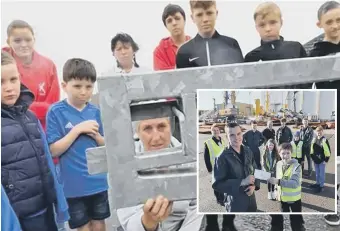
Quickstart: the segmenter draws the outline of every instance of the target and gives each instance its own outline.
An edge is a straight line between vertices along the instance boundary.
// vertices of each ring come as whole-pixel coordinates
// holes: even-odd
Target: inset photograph
[[[198,213],[205,213],[335,213],[337,205],[336,179],[337,165],[336,140],[336,90],[330,90],[205,90],[199,89],[197,93],[198,111]]]

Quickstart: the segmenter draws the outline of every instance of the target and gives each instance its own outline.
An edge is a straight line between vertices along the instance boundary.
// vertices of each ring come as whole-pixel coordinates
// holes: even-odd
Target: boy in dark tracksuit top
[[[322,4],[317,13],[318,17],[318,21],[317,23],[318,27],[323,29],[325,34],[323,41],[320,41],[314,44],[314,47],[311,51],[309,55],[311,57],[315,57],[332,55],[340,53],[340,32],[339,28],[340,14],[340,3],[337,1],[328,1]],[[316,83],[316,89],[335,89],[339,90],[340,86],[340,80],[334,81],[328,81],[320,82]],[[325,221],[330,225],[340,225],[340,216],[331,214],[325,216]],[[338,99],[339,99],[339,94],[337,95]],[[339,188],[339,185],[336,186]]]
[[[178,50],[176,57],[176,68],[184,68],[208,66],[228,64],[241,63],[244,61],[243,54],[237,41],[233,38],[219,34],[215,28],[217,14],[215,1],[190,1],[190,6],[194,22],[198,29],[197,35],[192,39],[182,45]],[[206,17],[208,22],[204,23],[200,22]],[[201,16],[203,13],[205,16]]]
[[[264,2],[257,6],[254,15],[254,19],[256,28],[261,38],[261,46],[248,53],[245,57],[245,62],[267,61],[285,59],[302,58],[307,56],[306,52],[302,45],[298,42],[290,41],[284,41],[284,37],[280,36],[280,32],[282,25],[282,16],[280,8],[274,2]],[[271,231],[279,231],[283,230],[283,215],[272,215],[272,223]],[[303,219],[301,215],[289,215],[292,216],[301,216],[301,219],[295,219],[302,222],[302,224],[291,223],[292,229],[294,231],[300,231],[305,230],[303,223]],[[303,88],[307,87],[299,84],[294,86],[285,86],[280,88]],[[290,142],[292,138],[291,139],[284,142]],[[277,133],[278,134],[280,129],[279,129]],[[292,137],[291,131],[290,136]]]
[[[268,61],[275,60],[288,59],[301,58],[308,57],[304,48],[299,42],[295,41],[285,41],[283,37],[279,35],[282,25],[282,17],[280,8],[274,3],[268,2],[264,3],[259,5],[255,11],[254,15],[255,25],[258,32],[261,38],[261,46],[258,47],[246,54],[244,61],[247,62]],[[303,88],[299,85],[293,88]],[[288,88],[292,88],[292,86],[287,86]]]
[[[57,222],[64,222],[68,220],[66,200],[63,194],[62,189],[56,177],[52,160],[48,147],[43,129],[37,117],[28,109],[34,100],[34,95],[25,86],[20,83],[19,73],[14,59],[9,53],[2,51],[1,56],[1,122],[1,182],[10,203],[19,220],[21,227],[23,231],[31,231],[42,230],[57,231],[56,221],[54,213],[54,205],[57,205],[56,209],[57,213]]]
[[[192,39],[182,45],[178,50],[176,57],[176,68],[186,68],[208,66],[238,63],[244,62],[243,54],[237,41],[233,38],[221,35],[216,31],[215,27],[217,15],[217,10],[216,1],[212,0],[213,1],[190,1],[190,7],[192,14],[192,18],[197,27],[198,31],[197,35]],[[234,222],[235,215],[224,215],[222,226],[222,231],[236,231],[236,227],[234,226]],[[218,219],[217,215],[206,215],[207,223],[205,230],[210,231],[219,231]]]
[[[318,57],[332,55],[340,53],[340,32],[339,28],[340,12],[340,3],[336,1],[328,1],[321,6],[318,11],[318,21],[317,23],[318,27],[323,29],[325,34],[323,41],[319,41],[315,43],[313,48],[310,52],[309,57]],[[340,89],[340,80],[335,81],[330,81],[320,82],[316,83],[316,89]]]

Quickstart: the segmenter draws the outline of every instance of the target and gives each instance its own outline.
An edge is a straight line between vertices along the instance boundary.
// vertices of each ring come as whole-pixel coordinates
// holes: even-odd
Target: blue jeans
[[[66,228],[65,223],[58,223],[57,225],[58,231],[67,231]]]
[[[316,176],[316,184],[320,185],[320,187],[324,187],[325,179],[325,169],[326,163],[324,162],[320,163],[322,164],[318,164],[314,163],[315,170]]]

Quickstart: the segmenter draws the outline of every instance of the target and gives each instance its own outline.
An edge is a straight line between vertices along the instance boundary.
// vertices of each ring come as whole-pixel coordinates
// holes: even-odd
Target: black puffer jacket
[[[19,218],[24,218],[40,211],[46,208],[56,200],[53,177],[48,166],[47,159],[45,155],[44,146],[39,128],[38,120],[34,114],[28,110],[29,105],[33,102],[34,96],[26,87],[22,86],[21,94],[15,106],[10,106],[2,105],[1,112],[1,182],[4,188],[12,206],[15,212]]]

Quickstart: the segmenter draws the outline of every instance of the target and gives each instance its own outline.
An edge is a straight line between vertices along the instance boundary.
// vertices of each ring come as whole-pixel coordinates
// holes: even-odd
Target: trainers
[[[313,184],[308,187],[312,188],[319,188],[321,186],[318,184]]]
[[[334,226],[339,226],[340,224],[340,220],[339,215],[326,215],[324,218],[326,223],[329,225]]]
[[[272,200],[276,200],[277,195],[276,197],[276,191],[272,191],[271,194],[271,198]]]
[[[315,191],[315,193],[320,193],[324,191],[324,187],[318,187]]]

